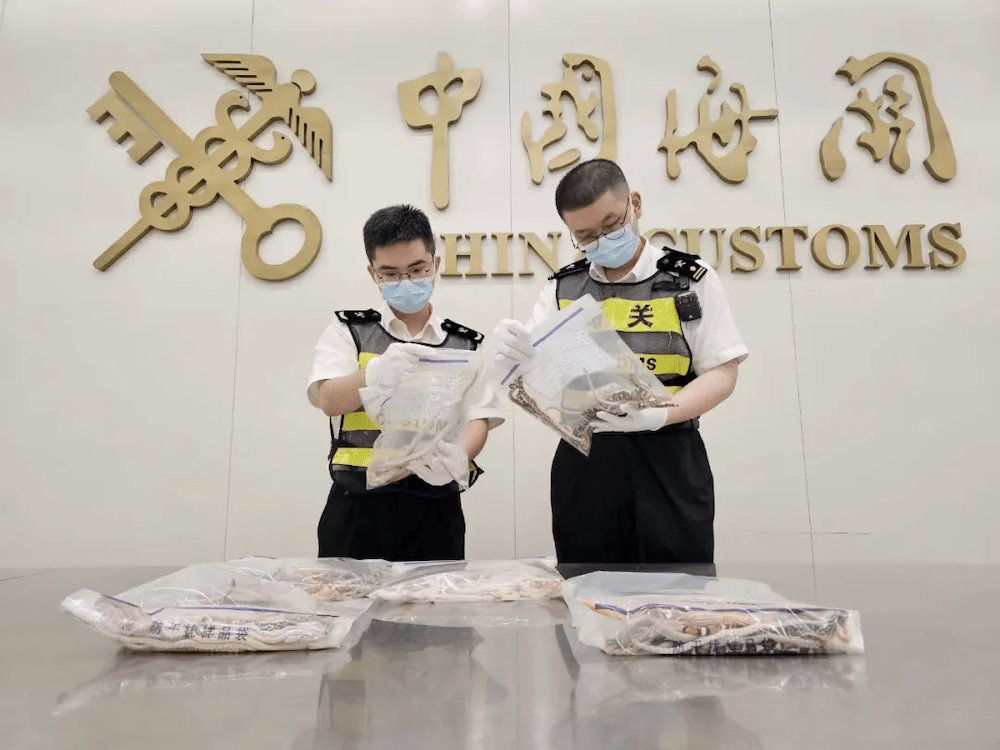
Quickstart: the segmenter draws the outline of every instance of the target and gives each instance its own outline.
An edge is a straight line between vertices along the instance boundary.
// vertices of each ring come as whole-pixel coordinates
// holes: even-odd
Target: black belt
[[[694,419],[674,424],[668,425],[660,430],[657,431],[658,433],[676,431],[690,431],[699,429],[700,421],[698,418],[694,418]]]
[[[414,475],[408,475],[402,479],[387,485],[369,490],[367,486],[366,471],[363,467],[335,467],[331,471],[334,483],[353,495],[371,495],[394,492],[406,492],[415,496],[431,499],[449,497],[459,490],[457,483],[452,483],[442,486],[430,485]]]

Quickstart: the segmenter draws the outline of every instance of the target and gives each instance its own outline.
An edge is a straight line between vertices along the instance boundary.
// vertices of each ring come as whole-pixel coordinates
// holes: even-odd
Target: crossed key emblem
[[[296,70],[288,83],[278,83],[275,66],[264,56],[204,54],[202,59],[259,97],[264,106],[239,127],[232,122],[233,111],[251,112],[250,102],[242,92],[231,90],[218,99],[215,111],[216,123],[191,138],[125,74],[119,71],[110,75],[110,90],[88,109],[89,116],[99,125],[112,118],[106,132],[119,144],[131,138],[128,154],[140,166],[165,143],[178,155],[167,168],[164,178],[146,186],[139,198],[140,219],[93,262],[95,267],[104,272],[151,231],[177,232],[189,225],[194,210],[215,203],[220,197],[246,221],[241,244],[242,265],[253,275],[267,281],[287,280],[305,271],[319,255],[323,231],[315,214],[304,206],[289,203],[261,208],[240,186],[257,164],[276,165],[290,158],[293,143],[282,133],[274,133],[272,147],[264,149],[253,141],[279,119],[291,128],[328,180],[332,181],[333,134],[330,119],[322,109],[301,106],[302,97],[315,91],[317,81],[308,70]],[[283,263],[269,264],[260,257],[260,244],[282,222],[296,222],[304,229],[304,244],[294,256]]]

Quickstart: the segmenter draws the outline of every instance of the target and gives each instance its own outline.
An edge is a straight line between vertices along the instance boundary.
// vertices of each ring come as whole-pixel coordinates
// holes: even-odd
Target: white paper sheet
[[[524,381],[528,386],[549,399],[556,399],[563,390],[574,380],[586,374],[612,368],[616,365],[614,359],[598,345],[586,331],[577,330],[564,332],[559,331],[548,340],[546,353],[530,371],[524,374]]]

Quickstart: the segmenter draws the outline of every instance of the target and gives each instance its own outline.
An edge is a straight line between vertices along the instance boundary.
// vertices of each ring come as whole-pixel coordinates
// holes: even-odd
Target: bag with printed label
[[[247,558],[230,562],[194,565],[111,597],[84,589],[65,598],[60,609],[89,625],[93,630],[134,650],[229,652],[329,649],[339,647],[373,602],[368,596],[385,580],[390,568],[386,562],[332,559],[310,560]]]
[[[661,655],[709,656],[862,654],[865,650],[858,611],[796,603],[781,596],[764,584],[750,581],[669,573],[597,572],[571,579],[563,585],[563,594],[580,642],[614,656]]]
[[[585,295],[538,325],[533,333],[537,355],[527,364],[515,367],[501,376],[501,385],[506,386],[510,400],[556,432],[568,443],[585,455],[589,455],[592,438],[592,424],[599,411],[622,417],[626,403],[639,408],[666,407],[674,404],[671,393],[625,343],[607,320],[602,306],[589,295]]]
[[[471,463],[460,443],[467,425],[467,406],[478,372],[479,356],[475,351],[427,348],[427,353],[420,357],[412,374],[391,394],[377,393],[366,387],[359,392],[365,409],[381,430],[373,448],[366,479],[367,489],[373,489],[391,484],[414,474],[435,487],[455,483],[462,491],[470,486]]]

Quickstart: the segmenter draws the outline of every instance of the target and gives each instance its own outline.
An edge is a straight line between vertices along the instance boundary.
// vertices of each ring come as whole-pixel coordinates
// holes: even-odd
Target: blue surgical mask
[[[639,238],[632,230],[630,226],[626,226],[621,230],[611,233],[611,237],[606,235],[599,238],[595,248],[586,252],[586,258],[591,262],[599,266],[607,268],[620,268],[629,262],[635,254],[639,246]]]
[[[405,314],[417,313],[427,304],[432,294],[434,283],[433,277],[415,280],[408,279],[392,284],[380,284],[380,291],[385,302],[393,309]]]

